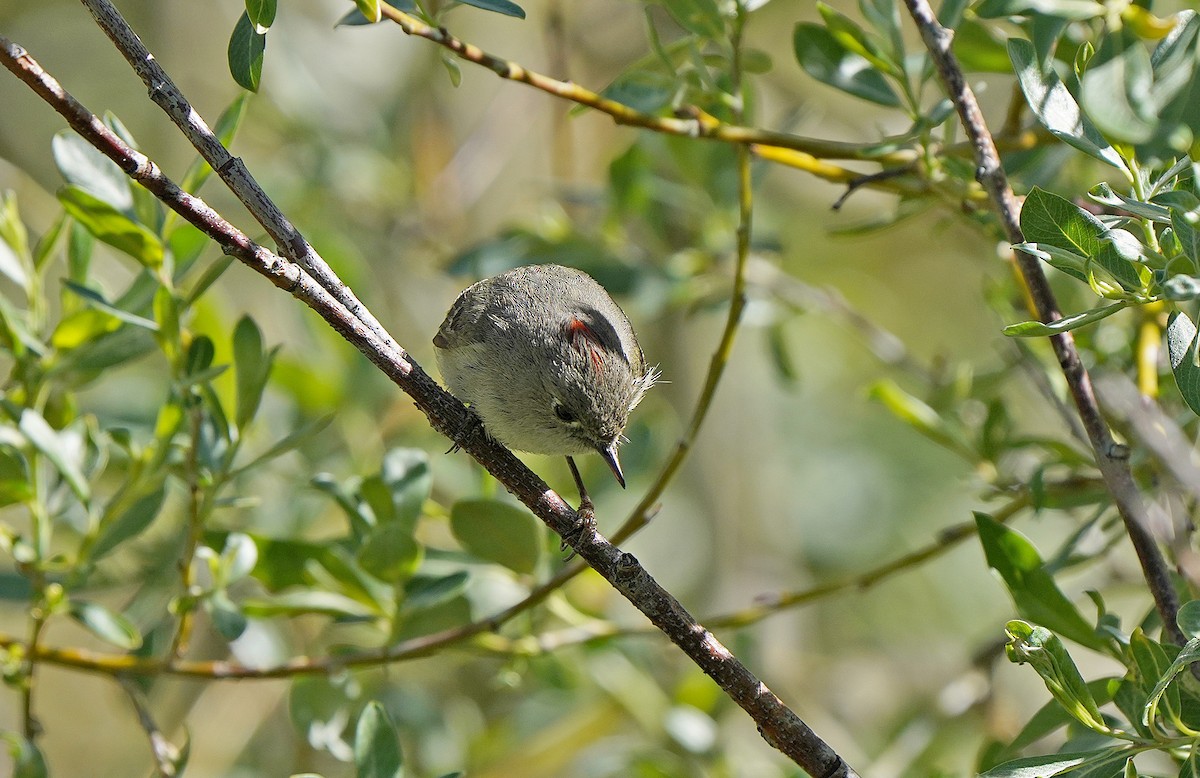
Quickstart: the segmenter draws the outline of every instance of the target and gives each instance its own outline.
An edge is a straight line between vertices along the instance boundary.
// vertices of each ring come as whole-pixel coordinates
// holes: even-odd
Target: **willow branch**
[[[679,647],[706,674],[753,719],[765,740],[813,775],[829,778],[854,778],[857,773],[706,629],[630,555],[587,527],[575,511],[507,449],[485,435],[473,435],[456,442],[475,459]],[[433,429],[453,440],[468,420],[469,411],[401,350],[394,349],[299,266],[260,247],[195,196],[181,190],[146,156],[132,149],[56,82],[25,50],[0,35],[0,59],[9,70],[60,113],[77,132],[166,205],[218,243],[222,249],[308,305],[415,401]]]
[[[1071,333],[1065,332],[1049,338],[1093,451],[1098,468],[1120,514],[1137,555],[1167,637],[1182,646],[1184,638],[1175,621],[1179,603],[1164,559],[1150,532],[1146,506],[1133,478],[1127,458],[1127,449],[1115,445],[1111,432],[1099,408],[1089,374],[1081,361]],[[904,0],[948,94],[954,103],[962,124],[974,149],[977,180],[988,194],[1008,241],[1013,245],[1025,242],[1019,223],[1020,206],[1009,184],[995,145],[973,92],[966,82],[964,73],[951,49],[952,33],[940,25],[927,0]],[[1063,317],[1037,257],[1025,252],[1015,251],[1016,262],[1039,319],[1049,324]]]

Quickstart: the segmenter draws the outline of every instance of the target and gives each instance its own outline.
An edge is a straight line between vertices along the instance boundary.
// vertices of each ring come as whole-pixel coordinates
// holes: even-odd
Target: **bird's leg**
[[[465,405],[467,415],[462,423],[456,431],[452,439],[453,445],[447,450],[446,454],[455,453],[460,450],[463,442],[483,428],[482,420],[469,403]]]
[[[581,498],[577,512],[580,517],[580,523],[577,528],[577,532],[581,537],[584,532],[595,531],[596,522],[594,505],[587,491],[575,462],[571,456],[565,456]],[[567,544],[565,538],[559,549],[565,550]],[[567,561],[574,555],[574,551],[568,556]]]

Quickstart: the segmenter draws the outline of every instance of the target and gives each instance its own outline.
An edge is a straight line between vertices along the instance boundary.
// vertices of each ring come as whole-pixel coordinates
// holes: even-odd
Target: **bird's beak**
[[[606,447],[602,445],[597,447],[597,451],[608,465],[621,486],[625,489],[626,483],[618,459],[616,442]]]

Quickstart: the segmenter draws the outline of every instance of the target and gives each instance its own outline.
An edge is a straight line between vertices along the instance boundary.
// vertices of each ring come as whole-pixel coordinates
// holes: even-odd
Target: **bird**
[[[473,410],[489,436],[513,450],[527,453],[565,456],[580,494],[580,514],[594,524],[594,507],[572,457],[591,452],[599,454],[623,489],[627,483],[617,455],[629,415],[659,378],[658,369],[648,365],[628,317],[600,284],[582,271],[556,264],[522,266],[472,284],[456,298],[433,340],[437,364],[450,391]]]

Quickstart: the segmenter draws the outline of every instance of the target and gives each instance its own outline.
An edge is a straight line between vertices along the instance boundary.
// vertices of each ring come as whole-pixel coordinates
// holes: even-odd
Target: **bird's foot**
[[[447,454],[455,453],[461,450],[463,443],[472,436],[484,431],[482,420],[469,404],[466,407],[466,416],[462,423],[456,431],[452,439],[452,447],[445,452]]]
[[[589,497],[585,496],[576,512],[580,519],[568,534],[564,536],[560,546],[560,551],[565,551],[571,543],[578,542],[587,534],[591,534],[595,532],[597,525],[594,505]],[[568,562],[576,556],[576,551],[572,550],[565,558],[563,562]]]

